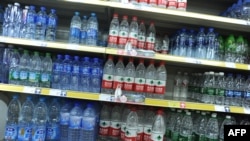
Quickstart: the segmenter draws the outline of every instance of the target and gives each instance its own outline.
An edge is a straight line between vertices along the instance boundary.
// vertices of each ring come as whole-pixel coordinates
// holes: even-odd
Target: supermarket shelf
[[[105,48],[101,47],[92,47],[80,45],[74,44],[65,43],[57,42],[51,42],[35,40],[31,40],[15,38],[6,37],[0,36],[0,43],[4,43],[18,45],[33,46],[46,48],[51,49],[58,49],[69,50],[82,51],[86,52],[101,53],[105,53]]]

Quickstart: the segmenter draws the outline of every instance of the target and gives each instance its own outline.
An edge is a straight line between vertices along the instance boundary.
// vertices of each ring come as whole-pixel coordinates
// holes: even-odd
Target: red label
[[[187,5],[187,3],[185,2],[179,2],[177,6],[177,8],[184,9],[186,9]]]
[[[177,7],[177,1],[175,0],[173,1],[168,1],[168,2],[167,6],[170,7]]]
[[[166,6],[167,4],[167,0],[158,0],[158,5],[161,5]]]
[[[118,38],[117,36],[112,36],[110,35],[108,39],[108,43],[115,44],[117,44]]]
[[[137,141],[145,141],[143,139],[144,135],[143,137],[143,132],[141,133],[137,133]]]
[[[119,137],[120,135],[120,129],[112,128],[110,128],[109,132],[110,130],[109,134],[110,136],[115,137]]]
[[[154,50],[154,43],[152,43],[146,42],[146,50]]]
[[[132,91],[133,89],[133,83],[124,83],[124,90],[128,91]]]
[[[146,85],[142,84],[135,84],[134,91],[139,92],[144,92],[144,86]]]
[[[144,49],[145,47],[145,42],[143,41],[138,41],[137,48],[140,49]]]
[[[129,40],[131,43],[132,47],[137,47],[137,42],[138,40],[134,38],[129,38]]]
[[[154,89],[155,87],[150,85],[146,85],[145,90],[145,92],[150,93],[154,93]]]
[[[124,45],[125,46],[127,42],[127,37],[119,37],[118,44],[120,45]]]
[[[104,80],[102,82],[102,88],[111,89],[112,87],[112,83],[113,85],[112,81],[108,81]]]
[[[149,0],[149,2],[147,3],[152,4],[157,4],[157,0]]]
[[[100,127],[99,130],[99,135],[106,136],[110,135],[109,134],[109,127]]]
[[[151,135],[149,134],[144,133],[143,136],[143,141],[151,141],[151,137],[150,139]]]
[[[115,81],[113,85],[113,89],[116,89],[119,84],[123,90],[123,82],[117,82]]]
[[[165,86],[156,86],[155,89],[155,93],[158,94],[165,94],[165,90],[166,90]]]
[[[141,2],[148,3],[148,0],[138,0],[139,4]]]
[[[121,131],[120,136],[122,141],[124,141],[125,137],[125,132]]]
[[[136,138],[138,137],[126,137],[126,135],[124,141],[136,141]]]

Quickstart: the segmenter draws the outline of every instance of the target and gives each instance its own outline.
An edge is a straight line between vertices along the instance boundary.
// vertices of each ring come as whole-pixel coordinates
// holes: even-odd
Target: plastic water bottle
[[[17,95],[14,95],[8,106],[7,122],[6,124],[4,140],[11,141],[15,141],[17,139],[18,131],[18,120],[21,109],[21,105]]]
[[[99,59],[97,58],[93,58],[93,64],[90,66],[92,67],[91,74],[91,88],[90,86],[91,92],[98,93],[100,92],[101,84],[101,79],[102,75],[101,73],[102,67],[100,65]]]
[[[91,13],[91,15],[88,20],[87,25],[87,45],[93,46],[97,46],[98,32],[99,31],[97,18],[95,13]]]
[[[234,85],[234,81],[233,74],[232,73],[228,73],[227,75],[226,82],[226,86],[225,99],[225,103],[223,104],[230,106],[232,104],[233,96]]]
[[[249,15],[250,9],[250,4],[249,0],[244,0],[243,3],[242,8],[243,16],[242,14],[243,18],[244,19],[249,21],[250,19]]]
[[[138,117],[138,124],[137,137],[137,141],[142,141],[143,140],[144,126],[144,122],[145,114],[144,107],[140,106],[139,105],[137,112],[136,110]]]
[[[3,25],[4,19],[4,11],[2,5],[0,5],[0,25]],[[0,34],[2,35],[2,27],[0,30]]]
[[[126,66],[124,70],[124,76],[125,74],[124,81],[124,86],[123,88],[125,92],[123,93],[129,93],[127,94],[131,93],[132,90],[133,92],[133,88],[135,76],[135,67],[133,62],[133,58],[129,58],[129,62]]]
[[[127,141],[136,141],[137,137],[138,123],[138,116],[136,112],[136,109],[135,108],[131,108],[131,110],[127,117],[126,123],[126,127],[124,140]]]
[[[188,34],[187,35],[186,40],[187,44],[186,48],[187,46],[186,52],[186,56],[189,57],[195,57],[195,37],[194,30],[190,30]]]
[[[62,59],[62,55],[58,54],[56,59],[53,63],[52,79],[50,80],[52,81],[51,84],[52,88],[59,89],[61,89],[60,82],[61,75],[63,68]]]
[[[39,12],[37,13],[36,22],[36,26],[35,39],[40,40],[44,40],[45,38],[45,33],[47,26],[47,18],[46,9],[45,7],[41,7]]]
[[[28,74],[29,70],[30,58],[28,50],[24,50],[22,55],[20,59],[19,68],[20,74],[19,72],[20,83],[18,84],[24,85],[28,85]]]
[[[41,76],[40,83],[40,87],[44,87],[49,88],[51,87],[51,80],[52,68],[53,66],[50,53],[46,53],[46,55],[43,59],[41,63],[42,67],[41,68]]]
[[[155,90],[155,94],[154,98],[163,99],[165,95],[166,91],[167,74],[167,71],[165,67],[165,63],[166,62],[162,61],[161,60],[160,65],[157,69],[156,71]]]
[[[60,134],[60,140],[63,141],[68,141],[68,133],[69,129],[68,131],[69,127],[70,115],[71,107],[72,109],[71,103],[67,102],[61,107],[60,112],[60,126],[59,124],[60,128],[59,126],[60,130],[59,132]]]
[[[194,122],[194,140],[196,141],[200,141],[205,140],[206,130],[203,129],[206,129],[207,124],[208,120],[205,112],[201,112],[201,116],[200,114],[199,116],[196,121],[195,119]]]
[[[118,38],[118,48],[123,49],[124,49],[127,42],[128,37],[129,33],[129,29],[128,16],[126,15],[124,15],[122,20],[120,24]]]
[[[137,49],[145,49],[146,35],[146,28],[144,22],[145,21],[141,21],[138,29],[138,38]]]
[[[114,78],[113,89],[116,89],[119,85],[122,89],[123,88],[124,78],[124,71],[125,67],[123,63],[123,58],[120,56],[118,59],[118,61],[115,66],[114,73]]]
[[[154,122],[155,114],[153,110],[154,109],[149,109],[145,111],[144,123],[143,130],[143,140],[146,141],[150,141],[150,137],[152,132],[152,125],[153,125],[152,123]]]
[[[102,107],[100,115],[99,130],[99,139],[103,141],[106,140],[108,140],[109,136],[110,122],[111,110],[109,109],[111,109],[109,105],[110,104],[104,104]]]
[[[51,11],[49,15],[48,16],[47,21],[46,36],[46,40],[49,41],[54,41],[56,37],[56,32],[57,28],[58,20],[56,13],[56,10],[55,9],[51,9]]]
[[[130,109],[128,104],[126,107],[126,104],[123,108],[122,112],[121,123],[121,130],[120,139],[123,140],[125,139],[126,127],[126,123],[127,117],[130,112]]]
[[[136,94],[139,94],[144,95],[145,81],[145,73],[146,69],[144,65],[144,59],[140,59],[140,61],[136,68],[135,72],[134,91],[138,93]]]
[[[119,31],[119,22],[118,15],[119,14],[115,13],[113,14],[113,18],[110,24],[109,31],[108,43],[108,47],[112,47],[117,48],[118,39]]]
[[[36,25],[35,21],[36,23],[36,15],[37,17],[35,10],[35,6],[32,6],[32,4],[29,8],[27,15],[26,28],[26,33],[25,38],[28,39],[35,39],[35,35]]]
[[[80,44],[86,45],[84,44],[86,44],[87,34],[87,25],[88,19],[87,21],[87,16],[83,16],[81,26],[80,40]]]
[[[180,97],[181,88],[182,78],[181,80],[182,75],[181,77],[181,72],[177,72],[177,74],[175,76],[174,80],[174,84],[173,97],[177,98]]]
[[[240,75],[242,74],[237,74],[235,79],[234,80],[234,86],[233,97],[231,105],[234,106],[242,106],[242,99],[243,95],[244,87],[245,82],[243,76]]]
[[[206,130],[206,134],[205,136],[206,140],[218,140],[219,138],[219,126],[217,118],[217,114],[215,113],[214,112],[211,116],[211,117],[208,121],[207,126],[205,130]]]
[[[102,84],[102,92],[104,93],[108,93],[108,94],[112,93],[112,90],[114,77],[113,78],[114,70],[115,66],[113,60],[113,56],[110,55],[108,58],[107,62],[105,63],[103,71]]]
[[[45,102],[45,98],[41,97],[43,98],[40,98],[38,103],[36,105],[34,109],[33,122],[33,129],[34,133],[32,137],[32,140],[40,140],[44,141],[46,136],[46,125],[47,121],[48,113],[47,107]]]
[[[204,32],[205,29],[204,28],[200,28],[199,32],[197,33],[196,40],[196,56],[194,57],[199,58],[205,59],[206,54],[206,50],[205,41],[206,36]]]
[[[191,115],[191,112],[186,112],[186,114],[183,119],[182,122],[182,126],[180,132],[179,140],[185,140],[189,141],[193,140],[192,136],[193,132],[193,123]]]
[[[209,28],[209,30],[206,36],[207,40],[207,48],[206,55],[206,59],[215,60],[216,58],[215,50],[215,46],[216,36],[214,32],[214,28]]]
[[[70,88],[70,84],[71,86],[70,82],[71,78],[72,62],[71,64],[72,60],[71,62],[70,57],[69,55],[65,55],[65,57],[63,61],[62,60],[62,65],[63,69],[62,70],[60,83],[61,89],[65,90],[69,90]]]
[[[181,127],[182,123],[183,115],[181,110],[177,110],[176,117],[174,124],[174,128],[172,132],[171,133],[171,140],[173,141],[177,141],[180,135]]]
[[[138,25],[137,18],[138,17],[134,16],[133,17],[129,27],[129,33],[128,40],[131,42],[132,48],[136,49],[137,48],[138,38],[138,27],[139,29]]]
[[[235,123],[233,119],[232,119],[230,115],[226,115],[226,116],[223,121],[221,125],[219,135],[220,141],[224,141],[224,126],[227,125],[235,125]]]
[[[81,14],[79,12],[75,12],[75,13],[71,20],[70,27],[69,42],[70,43],[72,43],[79,44],[80,40],[80,36],[81,24],[81,19],[79,15]]]
[[[146,69],[145,77],[146,81],[145,86],[145,92],[148,98],[149,97],[153,97],[154,95],[155,90],[155,86],[156,70],[154,64],[154,60],[150,60],[150,64],[149,65]]]
[[[72,61],[72,71],[70,83],[70,90],[78,91],[80,86],[79,84],[80,80],[80,66],[81,64],[79,60],[79,56],[74,56],[74,61]]]
[[[90,92],[91,88],[90,85],[91,87],[91,65],[90,58],[88,57],[84,57],[83,60],[82,64],[80,68],[80,86],[81,84],[80,90],[86,92]]]
[[[31,140],[32,136],[32,121],[34,109],[34,104],[33,104],[31,96],[27,96],[27,97],[21,108],[21,110],[18,123],[18,138],[16,138],[20,141],[24,141]]]
[[[248,75],[247,80],[245,82],[244,90],[244,94],[243,105],[242,106],[247,109],[250,109],[250,75]]]
[[[111,113],[110,126],[109,134],[110,140],[116,141],[114,140],[119,140],[120,136],[121,126],[121,115],[122,117],[121,108],[117,105],[115,105],[112,109]]]
[[[225,86],[226,82],[225,79],[224,72],[219,72],[218,77],[217,75],[217,80],[215,82],[215,86],[216,90],[215,88],[216,93],[215,98],[215,104],[222,105],[224,104],[225,96]]]
[[[156,116],[155,116],[152,128],[151,139],[153,141],[163,141],[165,132],[166,131],[166,127],[163,114],[164,114],[162,110],[158,110]]]
[[[155,27],[153,22],[151,22],[149,27],[147,31],[146,44],[146,45],[145,49],[148,50],[154,50],[155,45],[156,31]]]
[[[83,112],[82,117],[82,124],[81,128],[80,139],[83,139],[87,141],[95,141],[95,135],[96,137],[95,130],[97,120],[96,117],[96,112],[94,106],[92,104],[88,103],[86,108]]]
[[[186,42],[187,38],[186,29],[184,28],[182,28],[180,34],[179,33],[179,38],[178,42],[179,42],[177,47],[179,51],[178,55],[181,56],[185,56],[186,54],[187,47],[186,46]]]
[[[30,62],[29,73],[28,79],[29,81],[29,86],[32,86],[39,87],[39,82],[41,71],[41,60],[39,56],[39,53],[36,51],[35,51],[33,56],[32,57]]]
[[[82,110],[79,104],[80,103],[75,103],[75,104],[71,111],[70,112],[69,126],[68,131],[68,140],[71,141],[78,141],[82,138],[80,138],[81,130]]]
[[[203,102],[212,104],[214,103],[215,93],[215,79],[214,74],[216,74],[212,71],[210,71],[208,75],[208,77],[205,87],[206,91],[204,96],[205,96],[204,100],[206,100]]]
[[[235,46],[235,38],[233,34],[230,34],[227,38],[225,42],[225,46],[228,48],[225,48],[225,61],[230,62],[235,62],[235,49],[236,51]]]
[[[14,49],[14,51],[12,55],[11,56],[10,60],[9,75],[9,83],[12,84],[19,84],[19,71],[20,73],[18,66],[20,61],[20,57],[19,53],[17,49]]]

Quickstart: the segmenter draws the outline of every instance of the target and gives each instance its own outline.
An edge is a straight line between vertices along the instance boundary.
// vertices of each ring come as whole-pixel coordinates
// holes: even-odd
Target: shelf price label
[[[250,70],[250,65],[248,65],[248,70]]]
[[[34,41],[34,45],[36,46],[47,47],[47,42],[43,41]]]
[[[109,102],[114,101],[114,96],[113,96],[109,94],[100,94],[99,96],[99,100],[102,101],[108,101]]]
[[[189,63],[198,64],[202,64],[201,60],[192,58],[186,58],[185,61]]]
[[[34,87],[24,86],[23,91],[24,93],[35,94],[41,94],[41,88]]]
[[[225,62],[225,66],[229,68],[236,68],[236,64],[231,62]]]
[[[54,89],[50,89],[49,94],[49,95],[54,96],[63,97],[67,97],[67,91],[66,90]]]
[[[6,41],[5,37],[0,36],[0,42],[5,42]]]
[[[215,111],[222,112],[230,112],[230,107],[225,105],[215,105],[214,108],[215,106]]]
[[[74,50],[78,50],[80,48],[78,44],[68,44],[67,49]]]
[[[184,108],[182,109],[186,108],[186,103],[184,102],[180,102],[180,108]]]
[[[244,108],[244,113],[246,114],[250,114],[250,109]]]

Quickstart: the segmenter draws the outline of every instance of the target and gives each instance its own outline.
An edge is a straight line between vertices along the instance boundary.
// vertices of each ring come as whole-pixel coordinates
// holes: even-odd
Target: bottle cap
[[[134,60],[131,56],[129,59],[129,62],[133,62]]]
[[[55,9],[51,9],[51,13],[55,13],[57,11]]]
[[[140,58],[139,63],[144,63],[144,59],[142,58]]]
[[[127,14],[126,16],[125,14],[123,17],[123,20],[127,20],[128,18]]]
[[[216,113],[212,113],[212,115],[210,115],[214,118],[218,116],[217,115]]]
[[[201,112],[201,115],[206,115],[206,112]]]
[[[118,14],[116,12],[115,14],[114,12],[113,17],[118,18]]]
[[[230,115],[226,115],[226,119],[231,119],[231,116]]]
[[[161,61],[160,64],[160,65],[165,66],[165,61]]]
[[[108,59],[113,60],[113,56],[111,54],[110,56],[109,54]]]
[[[119,56],[118,61],[123,61],[123,57],[121,56]]]
[[[150,62],[150,64],[154,64],[154,60],[151,59]]]
[[[133,21],[137,21],[137,17],[135,16],[133,16],[132,19]]]
[[[42,6],[41,8],[40,6],[41,11],[45,11],[46,9],[46,8]]]
[[[79,60],[79,56],[74,56],[75,61],[76,60]]]
[[[75,15],[79,16],[77,15],[79,15],[81,14],[77,11],[76,10]]]
[[[157,112],[158,115],[163,115],[164,113],[162,109],[159,109]]]

